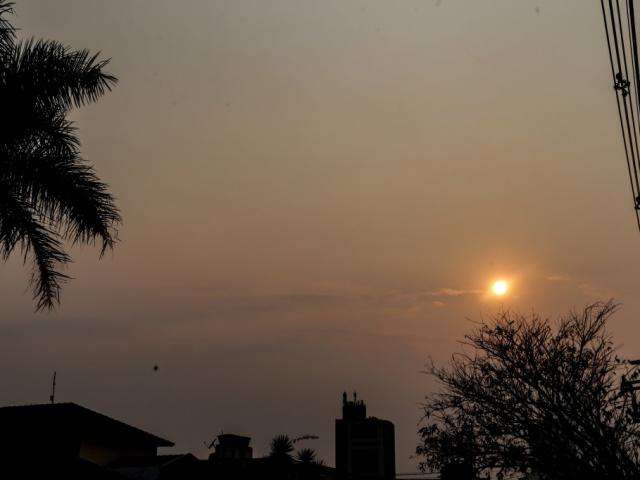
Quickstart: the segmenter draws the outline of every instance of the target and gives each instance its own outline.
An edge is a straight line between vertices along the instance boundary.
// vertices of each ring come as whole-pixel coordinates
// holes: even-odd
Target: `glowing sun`
[[[491,289],[492,293],[497,296],[505,296],[509,289],[509,285],[507,281],[503,280],[499,280],[497,281],[496,281],[492,284]]]

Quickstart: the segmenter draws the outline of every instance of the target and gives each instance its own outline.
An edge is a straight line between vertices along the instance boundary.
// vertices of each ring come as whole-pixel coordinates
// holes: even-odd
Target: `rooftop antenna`
[[[54,371],[52,382],[52,390],[49,400],[50,398],[50,403],[53,404],[55,403],[55,397],[56,379],[57,373],[58,372]]]

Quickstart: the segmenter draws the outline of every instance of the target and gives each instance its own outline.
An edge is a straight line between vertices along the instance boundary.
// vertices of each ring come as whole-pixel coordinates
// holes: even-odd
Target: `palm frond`
[[[8,1],[0,0],[0,49],[5,48],[12,44],[14,40],[15,36],[15,29],[13,25],[5,18],[5,16],[14,13],[13,8],[14,3]]]
[[[120,222],[121,218],[113,197],[109,192],[107,185],[99,180],[92,166],[83,162],[77,155],[65,156],[61,146],[53,145],[53,152],[43,151],[29,152],[11,160],[11,164],[6,170],[9,180],[33,209],[52,224],[61,228],[62,237],[76,243],[92,243],[99,239],[102,243],[101,254],[113,247],[117,239],[117,226]]]
[[[5,121],[0,128],[0,258],[7,259],[19,246],[25,261],[33,259],[31,286],[38,310],[49,309],[59,303],[61,287],[68,278],[59,269],[72,260],[63,249],[64,239],[76,243],[102,242],[101,255],[117,241],[117,225],[121,222],[120,214],[106,184],[100,181],[91,165],[81,158],[79,141],[74,125],[67,117],[69,110],[95,101],[112,88],[118,79],[103,71],[109,61],[86,50],[74,50],[57,42],[32,39],[16,43],[14,28],[5,17],[13,12],[13,2],[0,0],[0,103]]]
[[[270,457],[290,459],[291,458],[291,454],[294,450],[294,446],[292,440],[287,434],[281,434],[274,437],[271,442],[270,449]]]
[[[31,39],[17,44],[7,62],[4,84],[6,90],[20,96],[21,95],[45,104],[54,104],[67,109],[73,106],[79,107],[94,102],[112,88],[117,82],[117,78],[103,71],[110,59],[99,59],[100,53],[92,54],[87,50],[74,50],[55,41]]]
[[[317,455],[314,449],[308,448],[303,448],[298,451],[296,455],[297,460],[302,463],[307,464],[316,464]]]
[[[60,301],[60,292],[62,285],[69,277],[59,271],[59,267],[70,262],[70,258],[64,251],[54,232],[43,225],[28,206],[9,190],[8,186],[0,184],[0,207],[3,213],[0,217],[0,254],[5,260],[19,245],[23,254],[23,259],[26,263],[29,256],[33,257],[34,266],[30,283],[35,301],[37,310],[51,309]]]

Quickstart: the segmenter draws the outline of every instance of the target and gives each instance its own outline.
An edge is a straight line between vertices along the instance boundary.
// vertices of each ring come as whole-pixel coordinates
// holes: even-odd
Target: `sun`
[[[509,285],[507,281],[503,280],[497,280],[492,284],[491,289],[492,293],[497,296],[502,296],[506,295],[509,289]]]

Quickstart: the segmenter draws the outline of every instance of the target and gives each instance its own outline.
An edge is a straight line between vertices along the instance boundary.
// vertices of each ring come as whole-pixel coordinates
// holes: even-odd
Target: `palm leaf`
[[[87,50],[73,50],[55,41],[30,39],[17,44],[6,60],[4,84],[6,92],[19,97],[23,96],[43,105],[56,105],[66,109],[74,106],[78,107],[94,102],[113,87],[117,81],[115,77],[102,71],[110,59],[99,60],[99,53],[92,54]]]
[[[107,185],[99,180],[93,168],[76,157],[66,157],[62,155],[48,155],[44,152],[35,152],[12,159],[10,167],[6,171],[11,173],[7,179],[13,184],[34,211],[61,229],[63,237],[75,243],[92,243],[97,239],[102,240],[102,254],[107,249],[113,247],[117,237],[116,225],[121,222],[121,218],[112,195],[108,192]]]
[[[37,310],[49,309],[59,302],[61,286],[69,277],[59,271],[59,267],[71,261],[70,257],[63,251],[61,243],[56,237],[53,231],[43,226],[32,210],[4,185],[0,184],[0,208],[2,212],[0,219],[0,251],[3,258],[7,259],[16,247],[20,246],[25,263],[32,255],[34,266],[30,283],[37,306]]]
[[[4,0],[0,0],[0,49],[7,48],[11,45],[15,37],[15,29],[11,23],[7,20],[6,20],[5,16],[13,13],[13,2],[9,2]]]
[[[11,2],[0,0],[0,102],[5,120],[0,129],[0,257],[5,259],[18,248],[22,251],[25,263],[30,257],[33,261],[31,285],[38,310],[51,308],[59,302],[61,288],[68,277],[59,271],[71,260],[63,248],[63,240],[79,243],[102,242],[101,255],[117,241],[117,226],[121,219],[113,197],[90,164],[83,160],[80,154],[80,143],[73,123],[66,118],[70,109],[93,102],[112,88],[118,79],[103,71],[109,60],[100,59],[98,54],[91,54],[86,50],[73,50],[57,42],[32,39],[16,43],[14,28],[5,17],[13,11]]]

